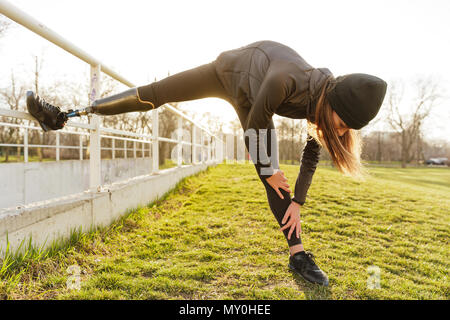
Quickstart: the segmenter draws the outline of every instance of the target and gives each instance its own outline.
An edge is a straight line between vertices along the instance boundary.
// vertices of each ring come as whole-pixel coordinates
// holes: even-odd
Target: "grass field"
[[[11,163],[24,162],[24,158],[22,155],[19,159],[16,155],[10,155],[7,163],[5,160],[5,156],[0,156],[0,163],[6,163],[4,164]],[[164,164],[160,164],[160,169],[165,169],[176,166],[178,164],[174,163],[171,159],[164,159]],[[42,160],[37,156],[31,156],[28,158],[28,162],[38,162]],[[55,158],[43,158],[42,161],[45,162],[52,162],[56,161]],[[102,157],[102,160],[109,160],[112,158],[108,157]],[[72,160],[79,160],[77,159],[61,159],[61,161]]]
[[[0,156],[0,163],[11,163],[24,162],[24,156],[22,155],[19,157],[18,158],[16,154],[9,155],[8,162],[4,161],[6,160],[6,157],[4,156]],[[38,162],[42,160],[37,156],[29,156],[28,161],[31,162]],[[55,158],[43,158],[42,161],[47,162],[51,161],[55,161]]]
[[[286,243],[268,206],[263,186],[255,174],[254,167],[248,164],[227,165],[223,164],[182,181],[175,190],[151,205],[135,210],[109,228],[79,236],[66,248],[54,251],[46,257],[36,253],[9,267],[4,264],[0,286],[0,298],[7,299],[450,299],[448,272],[449,268],[450,204],[450,170],[442,168],[369,168],[372,175],[366,182],[357,182],[341,175],[334,168],[318,167],[306,203],[302,211],[302,237],[305,248],[315,254],[317,263],[330,277],[330,285],[326,288],[310,284],[292,273],[287,269],[288,255]],[[67,289],[68,271],[69,265],[79,265],[81,290]],[[369,266],[377,266],[380,271],[380,289],[368,289]],[[281,165],[292,187],[298,173],[298,166]]]

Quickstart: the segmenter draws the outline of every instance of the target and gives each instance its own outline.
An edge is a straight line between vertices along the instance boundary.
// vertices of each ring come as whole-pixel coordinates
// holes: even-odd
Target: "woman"
[[[312,68],[298,53],[285,45],[272,41],[259,41],[240,48],[223,52],[212,62],[168,77],[162,80],[95,101],[90,107],[66,113],[35,96],[32,92],[28,92],[27,102],[28,110],[39,122],[44,130],[61,129],[69,117],[89,114],[112,115],[127,112],[152,110],[168,102],[178,102],[211,97],[221,98],[233,104],[245,133],[245,142],[255,166],[258,175],[265,187],[270,207],[287,240],[290,252],[289,267],[310,282],[328,286],[328,276],[315,264],[312,253],[305,252],[301,242],[300,209],[303,205],[317,165],[322,145],[328,150],[336,167],[343,173],[358,176],[361,172],[360,152],[361,146],[357,130],[368,124],[377,114],[385,96],[386,84],[382,79],[366,74],[351,74],[335,79],[329,70]],[[272,118],[274,114],[296,119],[308,119],[308,139],[302,155],[300,170],[295,187],[294,198],[290,198],[291,191],[283,172],[279,168],[276,144],[276,135]]]

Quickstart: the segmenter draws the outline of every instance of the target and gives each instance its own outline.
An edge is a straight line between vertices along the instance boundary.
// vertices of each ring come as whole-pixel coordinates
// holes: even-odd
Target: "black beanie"
[[[332,108],[345,123],[349,127],[355,129],[360,129],[369,123],[377,114],[383,102],[387,87],[386,82],[380,78],[367,74],[355,73],[342,76],[336,78],[336,86],[327,94],[327,98]]]

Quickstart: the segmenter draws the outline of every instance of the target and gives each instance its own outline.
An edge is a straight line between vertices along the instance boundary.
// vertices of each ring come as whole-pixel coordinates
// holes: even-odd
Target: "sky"
[[[238,0],[219,1],[193,0],[189,1],[175,0],[145,1],[141,0],[15,0],[14,4],[113,69],[136,85],[143,85],[157,79],[213,61],[223,51],[239,47],[260,40],[273,40],[286,44],[298,52],[308,63],[317,68],[326,67],[336,76],[356,72],[373,74],[390,82],[398,80],[408,83],[420,77],[433,77],[441,86],[443,97],[425,126],[428,137],[446,139],[450,136],[450,26],[450,0],[408,1],[358,1],[342,0],[338,1]],[[88,72],[88,66],[22,27],[15,24],[0,41],[0,87],[5,85],[11,70],[25,75],[33,69],[33,55],[44,56],[43,81],[54,81],[58,79],[82,79]],[[211,112],[228,122],[237,118],[231,105],[219,99],[212,98],[183,103],[184,107],[203,113]],[[406,113],[412,94],[407,92],[403,107]]]

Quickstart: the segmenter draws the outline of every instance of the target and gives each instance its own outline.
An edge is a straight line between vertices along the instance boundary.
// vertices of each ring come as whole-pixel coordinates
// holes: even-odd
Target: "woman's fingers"
[[[286,222],[288,217],[289,217],[289,210],[286,210],[286,212],[282,220],[282,224],[286,224],[284,223]]]
[[[292,224],[292,225],[289,231],[288,235],[288,239],[290,239],[292,234],[296,227],[296,224]]]
[[[281,179],[284,183],[285,182],[289,180],[283,175],[281,175]]]
[[[271,185],[272,188],[277,192],[278,196],[282,199],[284,199],[284,197],[280,191],[279,188],[283,188],[285,190],[282,186],[278,185]]]
[[[285,224],[288,219],[290,216],[290,210],[288,210],[290,209],[286,210],[286,212],[282,220],[282,224]]]
[[[284,190],[289,193],[291,193],[290,187],[288,183],[286,182],[288,181],[284,175],[283,171],[279,171],[277,172],[278,176],[273,176],[268,179],[269,184],[277,193],[280,198],[284,200],[284,197],[280,191],[280,188]],[[276,181],[271,181],[271,180],[275,180]]]
[[[282,186],[285,190],[285,188],[289,189],[290,187],[291,186],[287,183],[283,182],[279,184],[281,188]]]
[[[290,206],[286,211],[281,222],[282,225],[285,225],[280,228],[280,231],[283,231],[290,227],[290,229],[288,233],[288,239],[290,239],[295,230],[296,234],[297,238],[300,238],[301,228],[301,222],[299,214],[298,216],[295,210],[290,210]],[[287,223],[285,222],[288,221]]]
[[[282,231],[286,229],[291,226],[294,222],[291,218],[287,224],[286,224],[281,228],[279,229]]]
[[[284,200],[284,195],[283,197],[279,189],[281,188],[282,189],[289,193],[293,192],[290,189],[288,184],[282,183],[280,184],[279,184],[274,188],[282,200],[283,198]]]
[[[280,197],[281,199],[285,199],[284,198],[278,187],[276,188],[275,189],[275,190]]]

